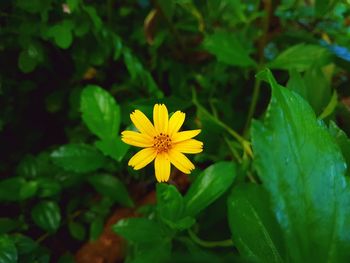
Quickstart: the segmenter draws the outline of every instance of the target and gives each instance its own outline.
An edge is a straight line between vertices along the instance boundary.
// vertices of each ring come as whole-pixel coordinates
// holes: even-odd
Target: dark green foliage
[[[0,2],[0,262],[44,263],[49,262],[75,262],[76,252],[87,242],[99,240],[100,236],[112,231],[125,239],[125,244],[112,244],[114,251],[124,251],[126,263],[237,262],[327,262],[350,263],[350,194],[349,190],[350,160],[350,93],[349,89],[350,51],[349,24],[350,9],[348,1],[330,0],[301,1],[213,0],[202,1],[184,0],[95,1],[91,0],[14,0]],[[137,172],[128,166],[128,161],[139,148],[126,145],[121,139],[122,130],[135,130],[129,114],[138,108],[151,119],[154,103],[165,103],[170,115],[179,109],[187,114],[182,130],[202,129],[197,139],[204,143],[203,153],[188,156],[196,167],[189,176],[172,167],[169,183],[155,183],[153,163]],[[148,202],[155,196],[156,202]]]

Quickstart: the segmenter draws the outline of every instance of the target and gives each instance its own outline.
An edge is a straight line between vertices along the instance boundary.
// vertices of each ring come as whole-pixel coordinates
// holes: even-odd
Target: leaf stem
[[[191,229],[188,229],[188,233],[191,239],[197,244],[203,247],[209,248],[222,247],[229,247],[233,246],[233,243],[231,239],[224,240],[218,241],[208,241],[200,239]]]
[[[225,130],[232,136],[240,143],[242,144],[246,141],[241,135],[217,118],[215,117],[209,112],[198,102],[196,93],[194,89],[192,89],[192,100],[194,105],[201,111],[212,121]]]
[[[258,60],[257,73],[263,68],[264,62],[264,49],[266,45],[267,41],[267,36],[269,28],[270,22],[270,18],[272,11],[272,1],[270,0],[263,0],[264,10],[266,14],[262,22],[262,28],[263,32],[262,36],[259,41],[258,46],[258,56],[259,56]],[[249,109],[247,119],[245,125],[243,134],[245,138],[247,138],[251,121],[254,115],[259,97],[260,95],[260,88],[261,82],[259,79],[255,78],[255,80],[253,89],[252,100]]]

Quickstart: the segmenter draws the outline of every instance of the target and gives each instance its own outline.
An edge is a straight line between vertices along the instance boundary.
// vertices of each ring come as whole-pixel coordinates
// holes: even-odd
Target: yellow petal
[[[168,154],[164,153],[161,153],[156,156],[155,163],[155,175],[158,182],[167,182],[170,176],[170,163]]]
[[[133,167],[136,170],[138,170],[144,167],[152,161],[153,161],[157,154],[155,150],[152,148],[147,148],[143,149],[138,152],[129,160],[128,165]]]
[[[171,136],[175,133],[179,131],[179,130],[183,124],[185,119],[185,113],[184,113],[180,111],[176,111],[170,118],[169,122],[168,133]]]
[[[194,139],[190,139],[185,141],[183,141],[172,145],[173,149],[178,151],[182,153],[192,154],[196,154],[202,152],[203,150],[203,143],[200,141]]]
[[[172,138],[171,137],[173,143],[175,143],[187,140],[192,138],[198,135],[201,131],[200,129],[196,129],[198,130],[193,130],[178,132],[173,135]]]
[[[122,134],[122,141],[130,145],[136,146],[139,147],[152,147],[153,145],[153,138],[152,138],[146,134],[136,132],[132,131],[124,131],[120,134]]]
[[[163,104],[155,104],[154,107],[153,112],[153,116],[154,126],[155,128],[158,133],[167,133],[168,127],[168,111],[165,105]]]
[[[175,167],[181,171],[186,174],[189,174],[195,167],[193,164],[185,155],[174,149],[172,149],[168,152],[170,160],[170,161]]]
[[[148,135],[152,137],[154,137],[156,134],[155,128],[154,127],[147,117],[139,110],[135,110],[134,112],[130,114],[130,117],[132,121],[135,126],[140,132]]]

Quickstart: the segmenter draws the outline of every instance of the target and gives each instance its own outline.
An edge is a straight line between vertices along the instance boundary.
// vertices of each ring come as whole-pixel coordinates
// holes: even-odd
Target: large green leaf
[[[226,192],[233,182],[236,176],[236,167],[234,163],[230,162],[219,162],[213,165],[212,165],[199,175],[193,183],[188,191],[185,196],[185,208],[186,214],[190,216],[194,216],[213,202],[224,193]]]
[[[51,157],[55,164],[61,167],[66,170],[80,173],[91,172],[96,170],[102,167],[105,160],[102,154],[93,147],[89,145],[83,144],[69,144],[62,146],[53,152],[52,151]]]
[[[129,195],[127,190],[123,183],[116,177],[108,174],[98,174],[91,176],[87,179],[93,187],[101,194],[105,196],[109,197],[114,201],[118,202],[123,205],[129,207],[133,206],[133,202]]]
[[[43,201],[39,203],[33,208],[31,213],[33,221],[40,227],[45,230],[49,232],[54,232],[58,229],[60,225],[61,219],[60,209],[56,202],[50,201]]]
[[[85,123],[91,131],[96,135],[102,139],[115,139],[119,132],[120,122],[120,108],[113,97],[105,90],[98,86],[94,85],[89,85],[82,91],[81,98],[81,107],[82,117]]]
[[[2,235],[1,237],[0,235],[0,262],[3,263],[17,263],[18,261],[18,257],[17,250],[14,243],[10,237],[6,235]]]
[[[211,35],[207,35],[204,41],[203,46],[207,51],[213,54],[217,57],[218,61],[228,64],[228,65],[245,67],[250,66],[255,66],[256,64],[254,60],[250,58],[247,49],[243,47],[243,46],[236,37],[233,33],[225,32],[219,32],[219,31]]]
[[[320,46],[308,44],[297,44],[287,49],[280,54],[271,62],[267,65],[271,68],[290,70],[291,69],[295,69],[299,71],[303,71],[307,69],[315,63],[316,60],[318,64],[324,64],[328,61],[329,53],[326,48]]]
[[[253,147],[255,156],[255,165],[266,189],[270,193],[274,211],[277,219],[283,231],[287,254],[290,258],[289,262],[348,262],[350,255],[350,191],[348,181],[344,176],[346,166],[340,150],[332,137],[322,123],[318,122],[312,109],[299,95],[284,88],[277,84],[270,71],[266,70],[258,75],[268,81],[272,88],[272,98],[264,122],[254,122],[252,132]]]
[[[270,263],[277,262],[283,262],[282,258],[284,251],[281,231],[273,214],[270,208],[269,196],[261,186],[251,184],[249,185],[240,185],[234,188],[234,190],[228,199],[228,219],[232,234],[232,238],[240,253],[248,262]]]

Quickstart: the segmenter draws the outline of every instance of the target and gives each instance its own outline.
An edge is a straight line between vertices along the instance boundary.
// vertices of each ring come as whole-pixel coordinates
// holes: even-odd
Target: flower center
[[[154,137],[154,141],[153,146],[157,151],[157,153],[167,152],[171,147],[171,140],[169,136],[169,135],[161,133],[159,135],[155,136]]]

